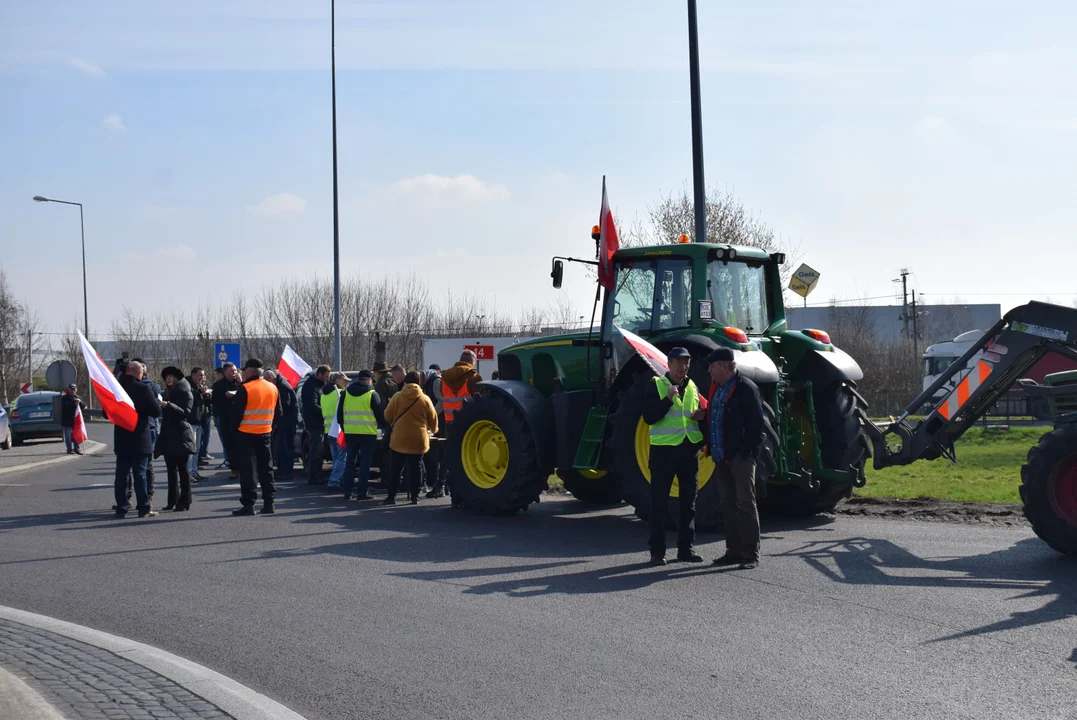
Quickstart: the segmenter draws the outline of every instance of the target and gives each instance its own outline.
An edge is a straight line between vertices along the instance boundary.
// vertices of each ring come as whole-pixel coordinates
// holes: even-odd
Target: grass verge
[[[930,498],[958,501],[1019,503],[1020,466],[1024,463],[1028,451],[1050,427],[1046,427],[1008,428],[971,428],[955,444],[957,465],[943,459],[933,461],[919,461],[907,466],[887,468],[877,471],[868,466],[866,487],[854,491],[859,496],[906,498]]]

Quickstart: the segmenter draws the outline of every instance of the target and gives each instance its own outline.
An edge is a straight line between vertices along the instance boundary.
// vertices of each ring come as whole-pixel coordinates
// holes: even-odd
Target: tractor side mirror
[[[564,266],[562,260],[554,260],[551,274],[553,286],[556,290],[562,288],[563,272]]]

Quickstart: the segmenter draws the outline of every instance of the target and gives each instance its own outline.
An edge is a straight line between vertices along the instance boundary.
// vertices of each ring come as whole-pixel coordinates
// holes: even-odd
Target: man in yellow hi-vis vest
[[[237,430],[236,446],[241,493],[241,508],[232,512],[235,516],[253,515],[257,494],[255,473],[262,490],[263,502],[262,514],[273,514],[275,489],[271,465],[271,453],[270,440],[274,421],[282,415],[278,391],[274,384],[262,378],[264,364],[256,358],[250,358],[243,368],[243,384],[236,392],[232,404],[233,427]]]
[[[650,458],[649,465],[651,477],[650,541],[651,565],[664,565],[666,548],[665,526],[668,500],[674,477],[679,479],[678,561],[702,563],[702,557],[694,552],[694,508],[697,485],[698,462],[697,455],[705,440],[698,423],[705,418],[705,404],[696,385],[686,376],[691,362],[690,352],[682,347],[672,348],[668,356],[669,372],[663,377],[655,377],[653,386],[647,389],[647,401],[644,406],[643,419],[650,427]]]

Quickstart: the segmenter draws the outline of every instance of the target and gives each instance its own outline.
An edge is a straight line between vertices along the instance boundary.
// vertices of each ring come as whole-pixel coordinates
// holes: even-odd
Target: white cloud
[[[274,216],[303,213],[307,206],[307,201],[294,193],[285,192],[268,196],[256,205],[247,207],[248,212],[259,215]]]
[[[189,246],[184,244],[177,244],[177,245],[161,248],[154,253],[155,256],[165,259],[180,260],[192,260],[197,254],[195,250]]]
[[[99,65],[77,58],[72,58],[70,61],[71,66],[83,73],[95,77],[101,77],[105,76],[105,72]]]
[[[430,207],[447,207],[470,202],[507,199],[512,195],[504,185],[488,184],[469,174],[459,175],[452,177],[428,174],[398,181],[389,186],[389,191],[393,194],[414,199]]]
[[[127,129],[119,115],[114,113],[110,113],[102,121],[105,128],[115,132],[126,132]]]

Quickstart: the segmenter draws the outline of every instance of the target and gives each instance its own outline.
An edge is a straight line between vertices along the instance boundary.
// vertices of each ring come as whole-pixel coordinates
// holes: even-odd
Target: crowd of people
[[[240,368],[229,362],[215,369],[216,379],[209,386],[204,368],[194,366],[189,375],[171,365],[161,372],[163,387],[147,376],[147,366],[140,358],[118,362],[114,371],[137,412],[137,423],[131,431],[117,425],[114,430],[116,517],[124,517],[131,509],[132,497],[139,517],[155,517],[153,459],[163,458],[168,479],[168,499],[162,510],[180,512],[191,509],[193,485],[206,479],[199,471],[215,459],[207,453],[212,423],[215,427],[224,453],[217,469],[229,469],[229,479],[240,481],[240,507],[231,513],[236,516],[253,515],[261,490],[261,514],[274,514],[275,481],[293,479],[300,422],[306,439],[305,474],[307,485],[323,485],[354,502],[375,500],[370,491],[371,473],[376,461],[387,493],[382,504],[393,505],[402,486],[411,504],[417,504],[423,491],[428,499],[451,494],[442,457],[446,428],[480,379],[474,354],[465,350],[459,362],[444,372],[437,364],[422,372],[376,361],[371,369],[347,374],[322,365],[300,381],[297,393],[283,376],[253,357]],[[325,473],[326,454],[331,468]]]

